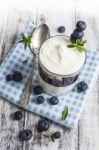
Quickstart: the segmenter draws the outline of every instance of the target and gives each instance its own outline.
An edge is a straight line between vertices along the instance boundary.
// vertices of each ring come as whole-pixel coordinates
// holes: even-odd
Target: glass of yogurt
[[[55,36],[50,38],[44,42],[40,49],[39,56],[39,70],[40,84],[43,88],[44,91],[51,95],[55,95],[56,96],[65,94],[73,88],[84,65],[86,56],[85,53],[86,52],[80,52],[73,48],[68,48],[67,46],[69,43],[69,41],[66,36]]]

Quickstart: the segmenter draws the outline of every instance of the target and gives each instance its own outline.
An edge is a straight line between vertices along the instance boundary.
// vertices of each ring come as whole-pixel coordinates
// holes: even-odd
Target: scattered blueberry
[[[43,90],[41,86],[39,85],[38,85],[34,87],[34,93],[38,95],[39,94],[43,93]]]
[[[50,103],[53,105],[55,105],[59,103],[59,99],[55,96],[52,96],[50,99]]]
[[[22,73],[18,71],[15,71],[13,74],[13,81],[18,82],[22,80]]]
[[[21,131],[19,135],[19,138],[23,141],[27,141],[31,139],[32,137],[32,131],[27,129],[22,131]]]
[[[61,138],[61,133],[58,131],[54,133],[54,137],[57,139]]]
[[[61,33],[65,32],[65,27],[64,26],[60,26],[59,28],[58,26],[58,32]]]
[[[14,114],[14,119],[16,120],[20,120],[21,119],[23,115],[21,111],[16,111]]]
[[[45,100],[43,96],[38,96],[37,99],[37,103],[40,104],[44,103]]]
[[[78,21],[76,25],[77,29],[77,30],[82,31],[86,29],[86,23],[83,21]]]
[[[48,130],[50,126],[50,124],[48,120],[42,119],[44,120],[40,120],[38,123],[38,128],[37,128],[39,132],[43,132]]]
[[[77,84],[77,88],[78,92],[82,92],[86,90],[88,87],[88,85],[83,81],[82,81]]]
[[[12,81],[12,75],[10,74],[9,73],[6,77],[6,81]]]
[[[84,32],[83,31],[81,32],[76,29],[75,31],[74,29],[73,36],[74,37],[77,39],[81,39],[84,35]]]
[[[72,43],[76,43],[77,38],[74,37],[73,34],[71,34],[70,39],[70,40]],[[82,40],[82,38],[78,38],[81,40]]]

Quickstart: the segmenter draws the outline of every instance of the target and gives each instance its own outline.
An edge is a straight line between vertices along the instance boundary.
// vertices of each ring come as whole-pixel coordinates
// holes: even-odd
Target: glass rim
[[[63,76],[61,77],[66,76],[64,77],[72,76],[79,73],[83,68],[86,62],[86,52],[84,52],[85,54],[85,58],[84,62],[81,67],[82,68],[80,68],[75,72],[70,74],[66,74],[65,76],[65,74],[63,75],[56,73],[54,73],[50,71],[42,64],[40,59],[40,55],[37,56],[39,56],[38,59],[41,66],[42,67],[48,72],[55,76],[58,75],[59,76]],[[52,36],[44,42],[40,48],[41,49],[44,43],[51,39],[51,38],[59,36],[68,37],[64,35],[54,35],[56,36]],[[68,39],[67,38],[67,40],[68,40]],[[39,54],[40,54],[40,53],[39,52]]]

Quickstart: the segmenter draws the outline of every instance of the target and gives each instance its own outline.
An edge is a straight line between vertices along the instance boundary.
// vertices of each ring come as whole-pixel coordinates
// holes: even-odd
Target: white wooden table
[[[24,117],[19,121],[13,121],[11,116],[16,110],[20,110],[19,108],[1,98],[0,99],[0,150],[60,150],[99,150],[99,75],[94,84],[93,88],[90,94],[86,105],[79,121],[77,129],[71,130],[66,129],[52,122],[51,125],[50,132],[58,130],[62,132],[62,138],[58,140],[54,143],[43,138],[41,134],[36,131],[36,125],[40,117],[33,114],[29,112],[23,110]],[[85,37],[88,41],[87,48],[92,50],[99,49],[99,16],[96,14],[90,15],[85,13],[78,10],[75,4],[68,5],[64,7],[63,3],[60,4],[60,6],[55,7],[50,4],[47,8],[40,4],[36,10],[34,4],[33,9],[23,10],[16,8],[11,9],[7,15],[6,19],[4,18],[0,23],[0,59],[1,63],[2,61],[10,50],[18,35],[22,33],[29,22],[34,22],[37,24],[43,23],[47,23],[50,29],[52,35],[57,35],[57,27],[61,25],[65,26],[66,30],[65,34],[69,36],[72,32],[75,27],[75,23],[79,20],[84,20],[87,24],[87,29],[85,33]],[[26,142],[21,142],[18,137],[20,131],[27,128],[33,130],[33,140]]]

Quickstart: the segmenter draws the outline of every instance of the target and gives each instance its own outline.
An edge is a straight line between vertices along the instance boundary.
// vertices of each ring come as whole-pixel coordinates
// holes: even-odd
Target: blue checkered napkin
[[[0,66],[0,95],[17,104],[18,104],[19,101],[25,87],[25,85],[28,79],[29,75],[29,74],[31,71],[31,69],[33,61],[33,55],[29,49],[28,47],[25,51],[23,44],[17,42],[21,39],[19,37],[18,39],[11,51],[5,59],[3,63]],[[16,83],[12,81],[11,82],[7,82],[5,79],[7,74],[11,74],[15,71],[22,71],[23,75],[23,79],[20,83]],[[34,30],[35,28],[33,24],[29,23],[28,27],[27,28],[25,34],[24,32],[25,36],[26,36],[30,35]],[[26,63],[28,64],[24,64],[23,61],[26,60],[26,59],[30,60]]]
[[[31,94],[31,98],[27,107],[29,110],[52,120],[66,127],[72,128],[76,127],[82,111],[84,106],[87,99],[88,93],[89,93],[91,88],[93,84],[92,84],[95,79],[96,79],[95,75],[96,77],[99,67],[99,52],[93,51],[88,51],[86,55],[87,55],[86,62],[85,66],[82,72],[79,77],[79,80],[77,81],[84,81],[88,84],[88,88],[85,92],[81,93],[78,93],[76,87],[66,95],[62,96],[59,96],[59,104],[54,106],[49,104],[49,101],[48,103],[50,96],[47,94],[45,93],[41,94],[45,97],[46,101],[42,104],[40,105],[36,104],[36,96],[33,94]],[[38,65],[36,65],[35,69],[35,73],[33,79],[33,85],[39,84],[38,75]],[[66,106],[68,106],[69,110],[69,113],[67,119],[64,121],[61,120],[62,114],[65,107]]]
[[[88,51],[87,53],[87,57],[85,66],[81,74],[80,73],[79,81],[85,81],[88,85],[88,89],[83,93],[77,93],[76,88],[75,88],[66,95],[62,96],[59,96],[59,104],[53,106],[48,103],[50,96],[45,93],[41,94],[45,97],[46,101],[43,104],[39,105],[36,104],[36,95],[33,94],[35,93],[31,93],[31,97],[28,105],[26,109],[37,114],[41,115],[54,121],[66,127],[72,128],[77,126],[77,123],[84,106],[87,99],[88,93],[89,93],[94,81],[98,71],[99,65],[99,52],[93,51]],[[30,73],[33,61],[33,56],[28,47],[25,51],[23,44],[19,43],[20,44],[17,43],[8,55],[8,56],[5,60],[0,67],[0,95],[10,101],[18,105],[19,102],[24,89]],[[13,82],[14,81],[8,82],[5,79],[5,78],[7,74],[12,73],[17,70],[21,71],[23,75],[23,79],[21,82],[17,83]],[[38,66],[36,63],[35,70],[33,77],[33,86],[39,84],[38,71]],[[63,109],[64,111],[65,106],[68,106],[69,110],[68,118],[64,121],[61,120]],[[25,33],[26,36],[31,34],[33,32],[34,28],[33,24],[29,24],[27,29]],[[23,59],[24,60],[28,58],[28,62],[25,64],[22,63]]]

